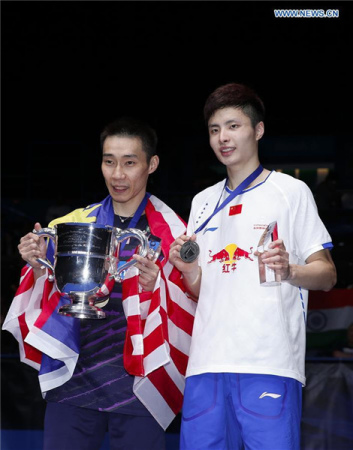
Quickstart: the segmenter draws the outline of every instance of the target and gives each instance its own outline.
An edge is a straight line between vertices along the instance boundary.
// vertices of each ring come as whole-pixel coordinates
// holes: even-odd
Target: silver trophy
[[[105,313],[94,304],[109,299],[109,294],[104,296],[101,291],[102,286],[113,279],[121,283],[122,273],[137,262],[133,259],[118,267],[120,246],[122,242],[132,237],[139,241],[138,254],[143,257],[147,255],[150,259],[157,260],[160,250],[160,246],[153,250],[149,248],[148,238],[145,233],[137,229],[124,229],[92,223],[62,223],[50,228],[34,231],[38,236],[47,237],[53,240],[55,249],[54,260],[54,266],[47,260],[38,258],[38,262],[53,271],[51,279],[62,296],[70,299],[72,303],[61,306],[58,312],[63,315],[86,319],[98,319],[105,318]]]

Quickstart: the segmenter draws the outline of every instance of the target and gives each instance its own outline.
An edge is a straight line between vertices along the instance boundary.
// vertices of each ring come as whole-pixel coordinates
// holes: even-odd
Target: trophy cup
[[[266,266],[262,261],[261,257],[258,257],[259,271],[260,282],[261,286],[276,286],[281,284],[281,280],[280,275],[277,275],[275,271]],[[272,241],[277,239],[278,232],[277,229],[277,222],[275,221],[269,224],[262,235],[258,244],[257,250],[260,254],[267,250],[268,243]]]
[[[144,257],[148,255],[154,259],[158,258],[160,247],[155,250],[149,248],[147,235],[139,229],[128,229],[122,230],[118,228],[92,223],[62,223],[50,228],[45,228],[35,232],[38,236],[47,237],[53,240],[55,249],[54,260],[54,266],[47,260],[37,258],[38,262],[54,272],[49,279],[54,282],[61,296],[71,299],[71,304],[65,304],[59,308],[59,314],[84,319],[98,319],[105,318],[105,313],[94,304],[108,299],[109,295],[103,296],[100,290],[103,285],[114,278],[116,282],[121,282],[122,273],[137,262],[133,259],[118,267],[120,244],[130,238],[135,238],[139,241],[138,254]]]

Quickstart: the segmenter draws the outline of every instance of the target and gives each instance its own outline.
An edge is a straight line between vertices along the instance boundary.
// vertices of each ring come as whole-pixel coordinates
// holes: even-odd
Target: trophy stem
[[[61,315],[68,316],[76,318],[85,319],[104,319],[106,316],[104,312],[98,307],[94,306],[94,302],[95,298],[87,292],[70,292],[67,296],[71,299],[71,303],[61,306],[57,312]]]

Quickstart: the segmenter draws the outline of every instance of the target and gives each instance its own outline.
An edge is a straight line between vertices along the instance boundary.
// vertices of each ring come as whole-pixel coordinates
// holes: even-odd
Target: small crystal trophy
[[[279,274],[276,274],[275,270],[271,269],[265,264],[262,261],[261,257],[258,257],[259,270],[260,284],[262,286],[276,286],[281,284],[281,279]],[[274,240],[278,239],[278,235],[277,222],[275,221],[268,225],[261,237],[261,238],[258,244],[257,250],[259,253],[263,253],[268,250],[268,244]]]

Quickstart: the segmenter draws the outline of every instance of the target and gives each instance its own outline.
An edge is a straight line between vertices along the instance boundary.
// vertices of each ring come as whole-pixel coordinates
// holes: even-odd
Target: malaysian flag
[[[185,382],[184,380],[188,358],[196,303],[188,296],[182,283],[180,272],[165,258],[158,262],[160,270],[153,292],[140,292],[138,281],[138,270],[133,266],[126,272],[123,284],[123,305],[128,325],[126,336],[124,354],[124,364],[127,371],[135,376],[133,389],[135,394],[156,419],[163,429],[167,428],[176,415],[181,409]],[[19,343],[21,361],[26,363],[39,370],[39,381],[43,395],[49,390],[61,385],[72,377],[79,354],[79,320],[60,315],[56,312],[67,300],[60,296],[53,283],[48,280],[48,272],[34,284],[32,269],[27,266],[22,269],[20,285],[4,322],[3,329],[12,333]],[[154,196],[150,196],[145,211],[152,235],[160,237],[163,254],[168,256],[170,245],[177,237],[185,232],[185,223],[166,205]],[[92,222],[112,224],[113,216],[111,197],[107,197],[102,203],[78,210],[54,222]]]

